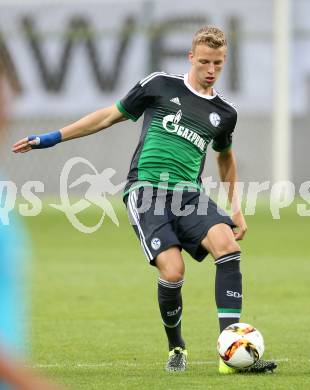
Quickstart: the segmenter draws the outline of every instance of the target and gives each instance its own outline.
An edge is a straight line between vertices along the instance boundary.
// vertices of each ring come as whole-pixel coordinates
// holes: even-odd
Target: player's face
[[[220,74],[223,68],[225,61],[227,48],[223,47],[215,49],[211,48],[204,44],[201,44],[196,46],[195,50],[189,53],[189,59],[192,65],[191,74],[195,80],[201,87],[206,89],[210,88],[214,85]]]

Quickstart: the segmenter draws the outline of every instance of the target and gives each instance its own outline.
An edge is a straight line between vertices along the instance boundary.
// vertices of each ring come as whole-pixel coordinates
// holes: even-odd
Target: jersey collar
[[[194,89],[189,83],[188,78],[188,73],[184,74],[184,83],[187,88],[193,93],[198,96],[205,99],[210,100],[214,99],[217,95],[217,93],[215,89],[213,87],[213,95],[207,95],[201,94]]]

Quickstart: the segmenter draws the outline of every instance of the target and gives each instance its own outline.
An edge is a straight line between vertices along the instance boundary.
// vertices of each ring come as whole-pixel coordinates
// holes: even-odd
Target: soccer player
[[[190,70],[186,75],[169,74],[164,72],[156,72],[144,78],[133,87],[126,96],[111,107],[101,109],[57,131],[40,135],[32,135],[17,142],[13,147],[14,152],[26,152],[32,149],[49,147],[61,142],[95,133],[127,119],[135,121],[144,113],[144,119],[140,139],[131,162],[124,198],[134,228],[149,263],[159,270],[158,289],[158,299],[161,316],[168,340],[169,350],[166,371],[182,371],[186,369],[187,355],[186,345],[181,333],[182,301],[181,291],[184,280],[185,268],[181,250],[187,251],[196,261],[202,261],[210,252],[216,265],[215,297],[218,313],[220,331],[240,319],[242,295],[242,278],[240,270],[240,248],[237,242],[245,236],[247,225],[234,193],[237,174],[236,162],[232,148],[232,136],[237,120],[237,113],[234,107],[215,90],[214,85],[221,73],[226,60],[227,44],[224,33],[219,28],[206,26],[199,30],[194,36],[189,56]],[[230,218],[210,199],[205,195],[201,185],[201,176],[205,160],[207,145],[212,141],[212,148],[216,151],[221,181],[229,183],[228,196],[232,204],[233,214]],[[276,366],[274,362],[260,360],[250,368],[251,372],[271,372]],[[219,373],[237,373],[220,359]]]

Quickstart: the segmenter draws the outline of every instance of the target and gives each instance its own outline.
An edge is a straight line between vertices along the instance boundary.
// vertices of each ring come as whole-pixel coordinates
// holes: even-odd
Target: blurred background
[[[308,125],[309,121],[310,58],[307,54],[310,49],[310,2],[306,0],[205,0],[179,1],[145,0],[57,1],[13,0],[0,2],[0,65],[7,77],[6,90],[12,104],[6,151],[14,141],[31,133],[57,129],[89,112],[111,104],[125,95],[136,82],[153,71],[184,73],[188,71],[187,53],[190,48],[193,34],[203,24],[217,25],[226,32],[229,43],[228,63],[216,89],[239,108],[239,120],[235,135],[235,148],[238,159],[240,180],[267,180],[288,179],[298,185],[309,178],[310,157],[308,151],[310,137]],[[46,194],[59,194],[59,174],[65,162],[71,156],[82,156],[90,160],[99,171],[109,166],[117,171],[115,181],[120,183],[126,176],[129,162],[139,136],[140,127],[128,121],[100,134],[58,146],[54,149],[27,155],[17,156],[2,152],[2,164],[19,187],[27,180],[40,180],[44,182]],[[213,154],[210,148],[206,174],[216,176]],[[276,168],[277,161],[282,167],[282,171]]]

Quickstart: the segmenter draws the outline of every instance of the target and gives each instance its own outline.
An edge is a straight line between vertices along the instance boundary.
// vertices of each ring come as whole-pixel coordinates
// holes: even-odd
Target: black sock
[[[220,331],[232,324],[240,321],[241,310],[242,306],[242,275],[240,271],[240,252],[235,252],[220,257],[215,261],[216,267],[215,292],[215,296],[218,313]]]
[[[185,343],[181,336],[181,327],[182,305],[182,301],[181,288],[184,280],[177,282],[170,282],[159,278],[158,285],[158,299],[161,315],[164,325],[165,330],[168,338],[169,350],[170,350],[176,347],[180,347],[185,348]]]

